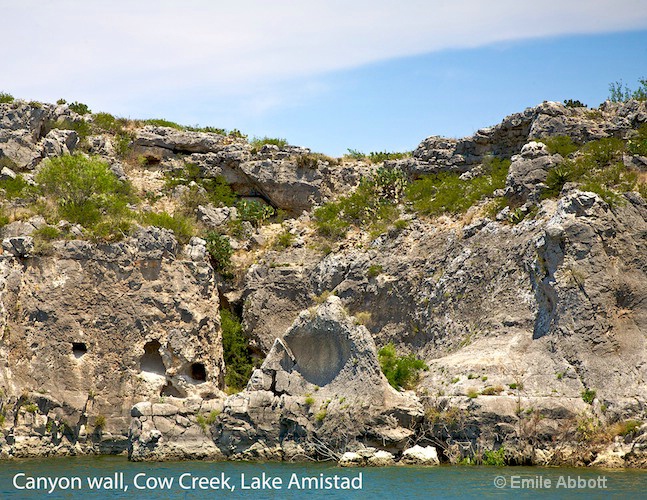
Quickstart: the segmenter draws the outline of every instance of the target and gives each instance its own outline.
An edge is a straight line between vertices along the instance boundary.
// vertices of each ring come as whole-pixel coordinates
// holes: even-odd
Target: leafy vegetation
[[[609,100],[615,102],[624,102],[633,99],[644,101],[647,100],[647,78],[642,78],[638,80],[639,85],[637,89],[633,90],[628,87],[620,80],[609,84]]]
[[[460,178],[459,174],[451,172],[444,172],[427,176],[410,184],[406,193],[406,197],[412,204],[414,210],[427,215],[435,216],[447,213],[461,213],[482,199],[493,194],[495,190],[503,188],[510,164],[510,160],[504,160],[491,157],[484,163],[484,174],[470,179],[464,180]]]
[[[186,163],[182,169],[166,173],[165,186],[168,191],[180,185],[189,185],[191,190],[183,201],[185,206],[192,212],[200,204],[204,205],[210,203],[216,206],[230,206],[234,204],[236,200],[236,196],[227,182],[222,176],[210,177],[204,177],[199,166],[191,163]]]
[[[483,465],[496,466],[506,466],[505,455],[505,449],[502,445],[498,450],[486,450],[483,456]]]
[[[206,236],[206,247],[211,259],[212,265],[217,272],[224,273],[229,273],[231,266],[231,256],[234,254],[228,237],[215,232],[209,232]]]
[[[567,107],[572,108],[587,107],[585,104],[578,100],[569,99],[565,99],[567,100],[564,100],[564,105]]]
[[[267,144],[276,146],[280,148],[283,148],[288,145],[287,139],[281,138],[273,138],[265,136],[263,137],[256,137],[252,138],[249,142],[253,149],[254,150],[260,150],[263,146]]]
[[[147,119],[142,121],[145,125],[149,125],[162,127],[166,127],[173,128],[177,130],[184,130],[185,127],[175,122],[170,121],[165,119]]]
[[[398,218],[398,211],[396,205],[403,196],[407,184],[405,175],[401,170],[380,168],[372,176],[362,179],[357,189],[348,196],[341,197],[338,201],[328,203],[316,209],[314,213],[315,223],[319,232],[325,236],[336,238],[343,237],[352,225],[372,229],[379,229]]]
[[[239,200],[236,206],[238,213],[239,220],[249,222],[255,227],[259,227],[275,214],[275,209],[271,206],[256,200],[244,200]]]
[[[587,388],[581,393],[583,401],[587,403],[588,404],[592,404],[596,396],[596,391],[588,388]]]
[[[636,172],[626,167],[623,161],[623,154],[627,149],[627,143],[617,138],[605,138],[589,142],[580,148],[577,155],[562,162],[548,172],[546,181],[547,189],[543,192],[543,197],[557,197],[566,182],[578,182],[583,190],[596,193],[606,202],[612,206],[622,203],[619,193],[630,191],[636,187],[638,179]],[[641,145],[642,137],[640,132],[635,144]]]
[[[387,160],[395,160],[410,157],[412,152],[389,152],[385,151],[379,152],[370,152],[368,155],[358,150],[348,148],[345,157],[354,160],[361,160],[368,161],[375,164],[383,162]]]
[[[188,243],[189,239],[194,235],[194,228],[190,219],[179,213],[171,215],[166,212],[145,212],[140,215],[140,221],[148,225],[170,230],[173,231],[176,238],[180,243],[184,244]]]
[[[98,157],[87,157],[77,154],[63,156],[47,160],[36,178],[42,193],[57,204],[58,217],[91,229],[101,222],[106,222],[117,230],[123,229],[122,224],[115,224],[116,220],[133,216],[127,205],[136,200],[130,184],[119,180],[110,169],[109,165]]]
[[[27,182],[21,174],[17,174],[15,178],[10,178],[0,181],[0,190],[2,190],[4,194],[4,198],[9,200],[17,198],[22,198],[30,196],[34,191],[32,187]]]
[[[223,352],[223,356],[226,368],[225,378],[225,382],[228,387],[233,389],[242,390],[251,376],[254,366],[247,342],[243,334],[240,319],[232,312],[226,309],[221,309],[220,313],[222,334]]]
[[[83,115],[91,113],[91,111],[87,105],[83,103],[77,102],[76,101],[71,103],[68,106],[71,110],[80,115]]]
[[[397,389],[401,388],[406,389],[410,388],[417,382],[420,370],[427,370],[428,366],[424,362],[413,354],[405,356],[397,356],[395,347],[391,342],[378,351],[378,358],[382,371],[391,385]]]
[[[550,154],[560,154],[564,159],[579,149],[579,146],[575,144],[570,136],[551,136],[540,139],[540,141],[546,145]]]
[[[10,94],[5,92],[0,92],[0,104],[5,103],[10,103],[14,101],[14,99],[13,95]]]

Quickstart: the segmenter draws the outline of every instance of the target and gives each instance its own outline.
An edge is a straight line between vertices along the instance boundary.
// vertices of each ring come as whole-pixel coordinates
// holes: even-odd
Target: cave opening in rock
[[[161,344],[156,339],[145,344],[144,349],[144,353],[140,361],[140,367],[142,371],[161,375],[165,375],[166,369],[159,351]]]
[[[81,342],[73,342],[72,345],[72,352],[75,357],[75,358],[79,359],[80,358],[86,354],[88,349],[87,348],[86,344]]]
[[[193,363],[190,367],[189,375],[193,380],[200,381],[206,381],[206,376],[207,376],[205,367],[203,363]]]

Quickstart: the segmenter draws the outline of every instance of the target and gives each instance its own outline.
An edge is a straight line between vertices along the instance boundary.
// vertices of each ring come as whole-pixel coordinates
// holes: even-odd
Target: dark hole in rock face
[[[190,367],[189,375],[193,379],[197,381],[206,381],[206,371],[205,367],[203,363],[193,363]]]
[[[169,381],[162,389],[160,393],[160,396],[167,396],[181,398],[186,397]]]
[[[144,349],[144,354],[141,358],[140,363],[140,367],[142,371],[161,375],[165,375],[166,369],[159,351],[161,345],[156,339],[145,344]]]
[[[72,345],[72,351],[74,356],[78,359],[80,358],[87,353],[87,347],[85,343],[77,342],[73,342]]]

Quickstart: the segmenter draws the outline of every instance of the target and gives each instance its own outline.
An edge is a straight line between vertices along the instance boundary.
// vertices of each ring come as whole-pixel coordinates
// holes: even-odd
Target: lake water
[[[471,498],[513,496],[519,497],[606,498],[610,495],[627,498],[644,498],[647,491],[647,471],[594,469],[519,467],[469,467],[447,466],[429,468],[403,467],[347,469],[328,464],[249,463],[215,462],[131,463],[122,457],[84,457],[9,461],[0,461],[0,498],[82,498],[86,499],[123,498],[167,499],[176,498],[261,498],[265,499],[302,498],[346,499],[351,498]]]

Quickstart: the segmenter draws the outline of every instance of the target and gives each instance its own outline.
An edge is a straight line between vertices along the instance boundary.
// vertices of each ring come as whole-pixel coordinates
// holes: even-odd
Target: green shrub
[[[52,226],[44,226],[31,233],[36,238],[42,238],[43,240],[50,241],[57,239],[60,235],[60,231],[56,227]]]
[[[131,150],[131,147],[134,140],[134,135],[130,133],[126,132],[118,132],[113,139],[113,147],[117,156],[121,158],[125,158]]]
[[[166,212],[162,212],[158,213],[154,212],[146,212],[141,214],[140,218],[141,222],[157,227],[172,230],[176,238],[181,244],[186,244],[193,235],[194,231],[193,225],[189,219],[181,214],[178,213],[171,215]]]
[[[630,139],[627,143],[627,150],[630,154],[634,155],[647,156],[647,123],[643,123],[637,130],[636,136]]]
[[[503,160],[496,158],[489,158],[484,164],[484,174],[467,180],[460,179],[459,174],[451,172],[444,172],[427,176],[413,182],[409,186],[406,193],[406,197],[411,203],[415,211],[428,215],[435,216],[447,213],[462,213],[482,199],[493,194],[495,190],[503,188],[510,164],[510,160]]]
[[[311,406],[315,403],[315,399],[309,394],[308,393],[305,397],[304,402],[307,406]]]
[[[27,182],[22,175],[18,174],[12,180],[11,178],[0,181],[0,188],[4,193],[4,197],[7,199],[23,198],[28,197],[34,194],[34,190]]]
[[[130,215],[127,205],[135,200],[130,184],[119,180],[110,169],[109,165],[98,157],[87,157],[77,154],[48,159],[36,177],[36,181],[44,194],[54,199],[58,205],[58,216],[74,223],[78,223],[88,228],[99,222],[104,216],[121,217]]]
[[[613,430],[614,430],[613,434],[617,435],[626,436],[632,434],[640,428],[642,424],[640,421],[634,420],[627,420],[622,422],[619,422],[613,426]]]
[[[113,134],[121,133],[123,130],[123,123],[112,115],[108,113],[96,113],[92,118],[92,125],[100,131],[107,132]]]
[[[496,450],[486,450],[483,457],[483,464],[491,466],[502,466],[506,465],[505,456],[505,450],[503,446]]]
[[[616,102],[623,102],[632,99],[640,100],[642,101],[647,100],[647,79],[643,78],[638,80],[639,85],[636,90],[632,90],[620,80],[609,84],[609,100]]]
[[[647,183],[643,183],[645,182],[638,184],[637,188],[639,193],[643,199],[643,200],[647,201]]]
[[[481,391],[481,394],[486,396],[499,395],[505,389],[501,386],[489,386],[491,387],[487,387]]]
[[[68,106],[71,110],[80,115],[83,115],[91,113],[90,109],[89,108],[86,104],[78,102],[73,102],[68,105]]]
[[[142,121],[144,124],[149,125],[161,127],[166,127],[175,129],[180,130],[185,130],[185,127],[177,123],[163,119],[147,119]]]
[[[597,391],[586,388],[581,394],[583,401],[588,404],[592,404],[596,396],[596,392]]]
[[[479,395],[479,391],[474,388],[469,388],[467,391],[467,397],[473,399],[477,398]]]
[[[192,190],[189,198],[185,200],[188,204],[190,209],[195,209],[200,204],[211,203],[216,206],[230,206],[234,204],[236,200],[236,196],[231,188],[223,176],[207,177],[203,177],[200,167],[192,163],[188,163],[180,170],[167,173],[165,177],[165,185],[167,189],[172,189],[180,185],[188,185],[193,182],[202,188],[206,191],[206,198],[202,200],[197,190]]]
[[[390,152],[385,151],[381,152],[370,152],[368,155],[368,160],[374,164],[383,162],[387,160],[394,160],[406,158],[411,156],[411,152]]]
[[[376,277],[381,274],[383,270],[383,265],[374,264],[370,266],[369,267],[367,273],[368,277],[371,278]]]
[[[295,236],[289,230],[285,230],[276,236],[274,247],[278,249],[284,249],[289,247],[293,244],[295,240]]]
[[[543,197],[554,197],[558,196],[566,182],[577,182],[583,190],[596,193],[611,206],[624,202],[619,194],[635,189],[638,177],[636,173],[625,166],[622,160],[623,154],[627,149],[627,144],[620,139],[612,138],[604,138],[586,143],[580,150],[579,154],[571,159],[567,159],[548,172],[546,181],[547,189],[543,192]]]
[[[231,268],[231,256],[234,254],[228,237],[214,232],[208,232],[205,238],[207,250],[211,258],[212,264],[215,270],[221,273],[229,273]]]
[[[29,404],[25,404],[23,407],[26,412],[34,414],[37,413],[39,409],[37,405],[33,403],[27,403]]]
[[[397,356],[395,347],[391,342],[378,351],[378,357],[382,371],[391,385],[397,389],[402,388],[406,389],[412,387],[417,382],[420,370],[427,370],[428,368],[424,361],[411,354],[404,356]]]
[[[549,152],[552,154],[559,154],[565,158],[579,149],[579,146],[575,144],[570,136],[551,136],[540,139],[540,142],[544,143],[547,147]]]
[[[95,429],[101,429],[105,428],[106,424],[106,418],[104,415],[100,414],[95,417],[94,424]]]
[[[273,138],[265,136],[263,137],[255,137],[249,141],[250,144],[254,150],[258,150],[267,144],[274,145],[280,148],[283,148],[288,145],[287,139],[281,138]]]
[[[347,150],[347,154],[343,156],[347,158],[355,160],[364,160],[366,159],[366,155],[362,152],[358,150],[348,148]]]
[[[207,427],[212,425],[216,422],[217,418],[220,414],[220,411],[214,410],[207,415],[200,413],[196,415],[196,423],[201,427],[202,431],[206,433]]]
[[[57,106],[58,105],[63,105],[67,103],[67,101],[65,99],[61,98],[56,101]]]
[[[335,238],[343,237],[352,225],[372,231],[383,230],[385,225],[397,219],[398,213],[396,205],[403,195],[407,186],[405,174],[401,170],[380,168],[371,176],[362,179],[357,189],[349,195],[342,197],[335,202],[330,202],[316,209],[314,213],[315,223],[319,232],[324,236]]]
[[[315,420],[320,423],[326,418],[327,414],[327,409],[323,409],[319,411],[318,411],[315,416]]]
[[[564,101],[564,105],[569,108],[587,107],[585,104],[578,100],[567,99],[565,100]]]
[[[267,220],[275,214],[275,209],[271,206],[261,202],[253,200],[239,200],[236,206],[238,212],[238,216],[241,221],[247,221],[257,228],[264,224]]]
[[[71,130],[76,131],[80,141],[85,140],[91,133],[91,127],[88,122],[82,120],[76,121],[72,121],[68,119],[60,119],[56,121],[46,121],[44,125],[43,134],[47,134],[51,129]]]
[[[234,313],[226,309],[221,309],[220,314],[222,334],[223,356],[226,368],[225,377],[225,383],[230,388],[241,390],[244,388],[252,373],[254,366],[246,338],[243,334],[242,327],[240,320]]]
[[[14,99],[13,95],[10,94],[5,92],[0,92],[0,104],[5,103],[10,103],[14,101]]]

